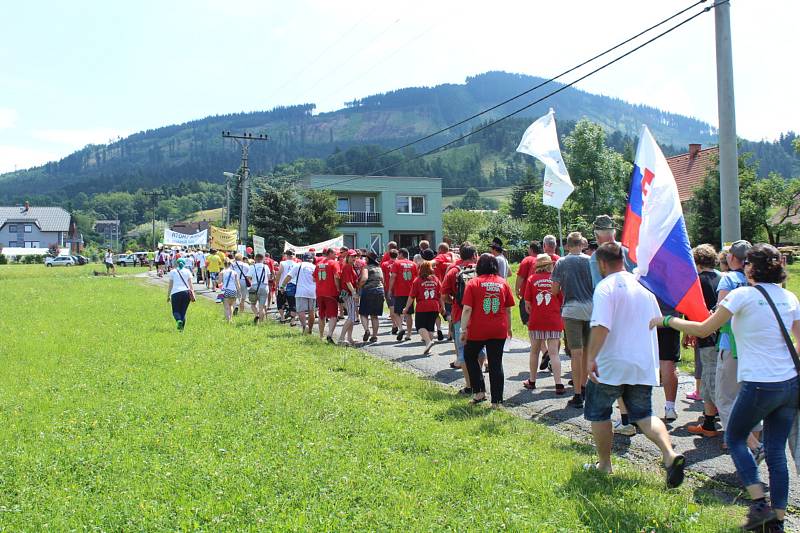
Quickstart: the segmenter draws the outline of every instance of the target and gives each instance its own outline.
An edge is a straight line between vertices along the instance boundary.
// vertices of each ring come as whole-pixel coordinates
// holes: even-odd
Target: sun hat
[[[490,248],[497,251],[501,253],[503,252],[503,244],[502,240],[497,237],[495,237],[492,241]]]
[[[539,269],[538,268],[549,265],[553,263],[552,258],[547,253],[543,253],[536,256],[535,264],[535,268]]]
[[[615,223],[611,217],[607,215],[598,215],[595,219],[593,224],[594,230],[607,230],[616,229]]]

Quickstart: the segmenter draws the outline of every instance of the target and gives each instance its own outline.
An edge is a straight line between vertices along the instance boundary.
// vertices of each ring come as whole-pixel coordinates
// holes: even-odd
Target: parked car
[[[71,256],[77,265],[84,265],[90,263],[89,259],[84,256],[80,255],[75,255]]]
[[[74,266],[77,262],[70,256],[59,256],[54,258],[52,257],[45,257],[45,264],[47,267],[60,266]]]
[[[142,265],[146,264],[147,260],[147,252],[137,252],[129,254],[119,254],[116,259],[116,264],[120,266],[133,266]]]

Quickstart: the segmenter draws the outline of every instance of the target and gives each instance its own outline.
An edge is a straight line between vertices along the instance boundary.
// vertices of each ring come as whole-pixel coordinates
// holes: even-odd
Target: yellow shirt
[[[207,268],[209,272],[216,273],[220,272],[221,268],[222,261],[218,255],[214,254],[210,254],[207,259]]]

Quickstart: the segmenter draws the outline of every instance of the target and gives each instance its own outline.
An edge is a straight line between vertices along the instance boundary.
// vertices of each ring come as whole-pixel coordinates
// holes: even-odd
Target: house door
[[[354,234],[343,234],[343,243],[348,249],[352,249],[356,248],[356,235]]]
[[[418,248],[420,240],[430,240],[431,238],[429,233],[416,234],[408,233],[395,233],[394,239],[398,244],[399,248]]]
[[[375,197],[365,197],[365,212],[370,213],[376,213],[375,209],[376,201]]]
[[[379,255],[383,252],[382,234],[378,233],[371,234],[369,249]]]

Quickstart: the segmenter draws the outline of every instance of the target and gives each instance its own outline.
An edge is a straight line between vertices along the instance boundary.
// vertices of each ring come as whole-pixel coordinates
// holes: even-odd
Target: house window
[[[24,225],[24,232],[27,233],[31,233],[32,231],[32,226],[30,225]]]
[[[17,247],[17,242],[15,241],[9,241],[9,245],[7,245],[11,248],[13,248]]]
[[[425,200],[424,196],[404,196],[398,195],[396,201],[397,214],[425,214]]]
[[[9,234],[10,233],[17,233],[17,226],[14,224],[10,224],[8,227]]]
[[[341,197],[337,199],[337,211],[340,212],[349,212],[350,210],[350,199],[346,197]]]
[[[344,234],[343,237],[343,243],[347,248],[352,249],[356,248],[356,235],[352,234]]]
[[[38,241],[25,241],[24,246],[26,248],[39,248],[40,246],[40,242]]]
[[[365,212],[371,213],[375,213],[376,211],[375,207],[376,205],[376,201],[375,197],[365,197]]]

